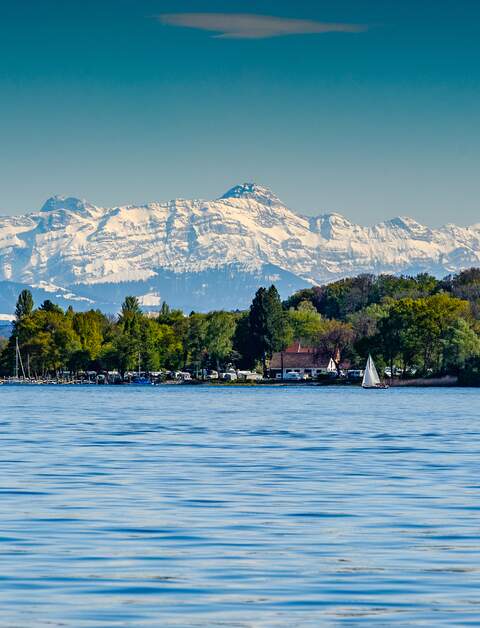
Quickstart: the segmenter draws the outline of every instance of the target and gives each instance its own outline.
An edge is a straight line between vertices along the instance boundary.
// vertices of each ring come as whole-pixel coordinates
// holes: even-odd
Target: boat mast
[[[19,363],[21,368],[23,379],[25,379],[25,372],[23,362],[21,357],[20,348],[19,350],[18,336],[16,339],[16,363],[15,368],[16,372],[15,376],[17,380],[18,378],[18,369]]]
[[[18,337],[16,337],[15,356],[15,379],[19,380],[18,379],[19,359],[19,350]]]

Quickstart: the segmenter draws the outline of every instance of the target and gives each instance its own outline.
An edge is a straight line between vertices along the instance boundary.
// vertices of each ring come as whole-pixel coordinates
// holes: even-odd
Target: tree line
[[[267,371],[270,358],[274,352],[284,350],[294,339],[334,358],[339,373],[345,360],[361,368],[370,352],[379,366],[406,376],[456,374],[471,384],[480,374],[480,269],[470,269],[439,280],[427,274],[420,274],[414,277],[364,274],[325,285],[298,291],[282,303],[275,286],[258,289],[247,311],[217,311],[187,314],[164,303],[155,315],[143,313],[137,297],[127,296],[118,315],[107,315],[98,310],[82,311],[64,310],[48,299],[36,308],[30,291],[24,290],[18,297],[12,334],[0,347],[0,373],[5,376],[13,373],[17,343],[31,376],[44,376],[66,370],[73,372],[118,370],[121,374],[137,369],[139,362],[143,371],[190,369],[194,373],[204,368],[221,369],[229,366]]]

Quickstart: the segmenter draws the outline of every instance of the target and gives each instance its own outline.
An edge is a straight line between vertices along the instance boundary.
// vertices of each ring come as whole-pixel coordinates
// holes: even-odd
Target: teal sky
[[[269,186],[292,208],[308,214],[337,210],[353,220],[367,224],[404,213],[432,226],[453,221],[463,225],[480,221],[480,3],[476,0],[332,0],[328,1],[202,0],[0,0],[0,213],[19,213],[38,208],[52,194],[76,195],[104,205],[185,197],[215,198],[238,182],[253,181]]]

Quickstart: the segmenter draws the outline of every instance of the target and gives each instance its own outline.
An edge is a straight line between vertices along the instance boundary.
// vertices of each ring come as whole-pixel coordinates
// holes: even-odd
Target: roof
[[[299,340],[295,340],[290,346],[285,349],[284,354],[288,353],[292,353],[296,354],[301,353],[315,353],[315,349],[311,347],[302,347],[301,343]]]
[[[307,369],[311,368],[322,369],[326,369],[329,365],[332,358],[330,354],[322,352],[313,347],[302,346],[300,341],[296,340],[282,352],[278,352],[274,353],[270,362],[270,369],[282,369],[282,363],[284,369],[291,368]],[[342,360],[341,364],[341,368],[347,368],[351,365],[349,361]],[[340,354],[338,353],[337,359],[340,360]]]
[[[309,352],[300,352],[296,353],[287,351],[283,352],[283,368],[327,368],[331,360],[331,356],[327,354],[322,354],[318,352],[314,352],[313,349]],[[278,352],[273,354],[270,364],[270,369],[282,369],[282,352]]]

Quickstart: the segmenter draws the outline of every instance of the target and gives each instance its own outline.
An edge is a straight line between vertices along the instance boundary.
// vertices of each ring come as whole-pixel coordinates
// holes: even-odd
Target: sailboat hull
[[[379,384],[377,385],[370,386],[368,385],[362,385],[362,388],[367,389],[387,389],[390,387],[386,384]]]

